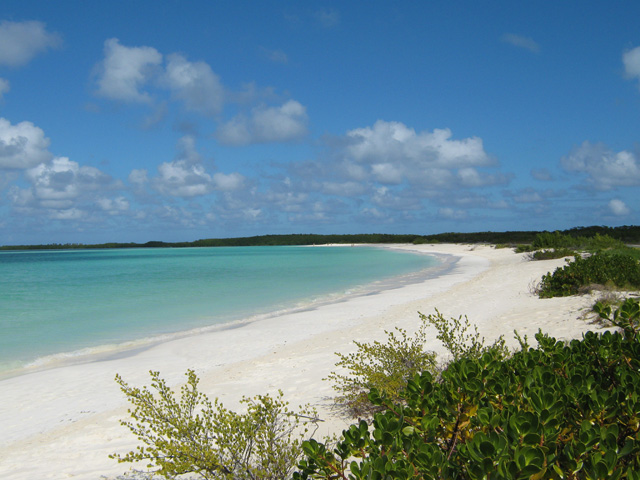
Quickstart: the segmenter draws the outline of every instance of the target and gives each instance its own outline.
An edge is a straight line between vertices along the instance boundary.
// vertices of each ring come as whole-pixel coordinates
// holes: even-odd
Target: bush
[[[466,317],[446,319],[437,309],[435,314],[427,315],[419,313],[420,325],[414,336],[409,336],[405,330],[398,328],[393,332],[386,332],[387,338],[386,342],[361,343],[356,341],[357,351],[347,355],[336,353],[340,360],[336,363],[336,367],[346,370],[346,374],[333,372],[325,379],[334,382],[333,388],[338,394],[335,400],[346,408],[348,414],[354,417],[368,417],[379,409],[369,399],[368,394],[372,388],[394,401],[400,401],[400,393],[415,375],[425,371],[435,374],[439,371],[435,353],[423,351],[424,345],[429,338],[429,325],[436,328],[436,338],[441,341],[454,360],[465,356],[478,359],[487,349],[494,349],[504,356],[508,353],[502,336],[493,345],[486,347],[475,325],[471,331],[471,325]]]
[[[539,250],[532,253],[530,258],[533,260],[545,260],[561,258],[575,255],[575,251],[571,249],[565,248],[559,248],[557,249]]]
[[[436,367],[436,355],[432,352],[425,352],[423,349],[427,339],[427,323],[423,321],[415,335],[411,338],[405,330],[396,327],[395,332],[385,331],[387,338],[386,342],[363,343],[354,341],[357,348],[356,352],[349,354],[336,353],[339,359],[335,366],[347,373],[331,372],[325,380],[333,381],[333,388],[338,394],[335,400],[346,408],[348,414],[354,417],[370,416],[375,409],[367,397],[369,392],[373,387],[397,401],[399,393],[416,374],[425,370],[434,371]]]
[[[178,475],[194,473],[206,479],[268,479],[277,480],[288,477],[302,454],[301,443],[308,435],[308,425],[317,421],[315,410],[303,406],[298,413],[290,411],[287,402],[283,401],[281,391],[277,397],[259,396],[251,399],[245,398],[241,401],[246,407],[246,413],[237,413],[226,409],[216,398],[213,404],[197,389],[198,379],[190,369],[187,373],[188,382],[181,390],[181,398],[177,400],[174,394],[157,372],[150,372],[154,392],[146,387],[142,389],[131,387],[118,375],[116,380],[135,409],[129,411],[134,421],[120,421],[145,444],[123,456],[116,454],[110,456],[121,462],[149,461],[148,467],[157,469],[153,472],[173,480]]]
[[[582,245],[583,241],[572,236],[563,234],[557,231],[553,232],[543,232],[536,235],[532,244],[533,249],[554,249],[574,247]]]
[[[581,287],[596,284],[610,285],[617,288],[640,288],[640,265],[636,259],[628,255],[618,254],[597,253],[586,258],[575,255],[574,261],[561,268],[557,268],[554,272],[544,275],[538,289],[540,297],[545,298],[560,296],[566,296],[578,294]]]
[[[374,389],[369,397],[384,410],[374,416],[372,426],[363,421],[345,431],[334,449],[310,439],[302,445],[306,455],[293,479],[439,479],[444,478],[469,479],[640,479],[640,339],[638,333],[639,302],[630,300],[611,319],[623,328],[623,332],[596,334],[588,331],[582,339],[564,343],[541,333],[537,334],[538,347],[534,349],[522,344],[522,349],[505,360],[498,351],[489,349],[479,358],[462,358],[449,364],[438,382],[429,371],[415,377],[402,395],[404,402],[394,402]]]

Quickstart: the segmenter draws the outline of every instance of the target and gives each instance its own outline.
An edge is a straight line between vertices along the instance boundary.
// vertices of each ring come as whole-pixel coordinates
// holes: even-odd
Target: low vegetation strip
[[[573,244],[580,243],[580,238],[591,238],[597,236],[606,236],[626,244],[640,244],[640,226],[604,227],[600,226],[574,228],[558,232],[522,231],[454,233],[443,233],[428,235],[406,234],[384,234],[380,233],[366,234],[301,234],[267,235],[244,237],[202,239],[194,241],[177,242],[151,241],[143,243],[118,243],[114,242],[98,244],[62,243],[35,245],[14,245],[0,246],[0,250],[86,249],[127,248],[170,248],[193,247],[246,246],[302,245],[325,244],[398,243],[477,243],[500,244],[514,246],[521,244],[531,245],[540,236],[553,238],[559,235],[573,239],[569,243]],[[555,247],[549,245],[534,248]]]

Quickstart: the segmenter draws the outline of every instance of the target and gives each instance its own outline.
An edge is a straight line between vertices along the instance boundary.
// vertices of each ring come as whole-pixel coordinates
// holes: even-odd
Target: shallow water
[[[308,307],[323,301],[375,289],[379,282],[436,266],[439,262],[433,257],[370,247],[343,247],[321,248],[299,247],[221,247],[215,248],[86,250],[56,251],[0,252],[0,373],[19,372],[23,367],[45,362],[57,357],[72,357],[80,354],[117,351],[127,341],[142,345],[161,335],[168,336],[199,328],[224,325],[277,311]]]

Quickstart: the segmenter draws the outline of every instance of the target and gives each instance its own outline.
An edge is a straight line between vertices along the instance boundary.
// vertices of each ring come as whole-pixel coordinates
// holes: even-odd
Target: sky
[[[178,241],[271,234],[314,233],[407,233],[423,235],[452,232],[567,229],[584,225],[640,225],[640,2],[624,1],[329,1],[146,1],[3,0],[0,9],[0,245],[63,243]]]

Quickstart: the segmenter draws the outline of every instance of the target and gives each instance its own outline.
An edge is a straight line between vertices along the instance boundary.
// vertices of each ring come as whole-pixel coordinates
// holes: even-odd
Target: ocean
[[[349,295],[366,294],[399,281],[407,281],[436,267],[439,262],[435,257],[373,247],[242,247],[21,251],[0,251],[0,376],[8,376],[27,372],[31,369],[114,353],[206,329],[225,328],[279,312],[308,308],[323,302],[334,301]]]

